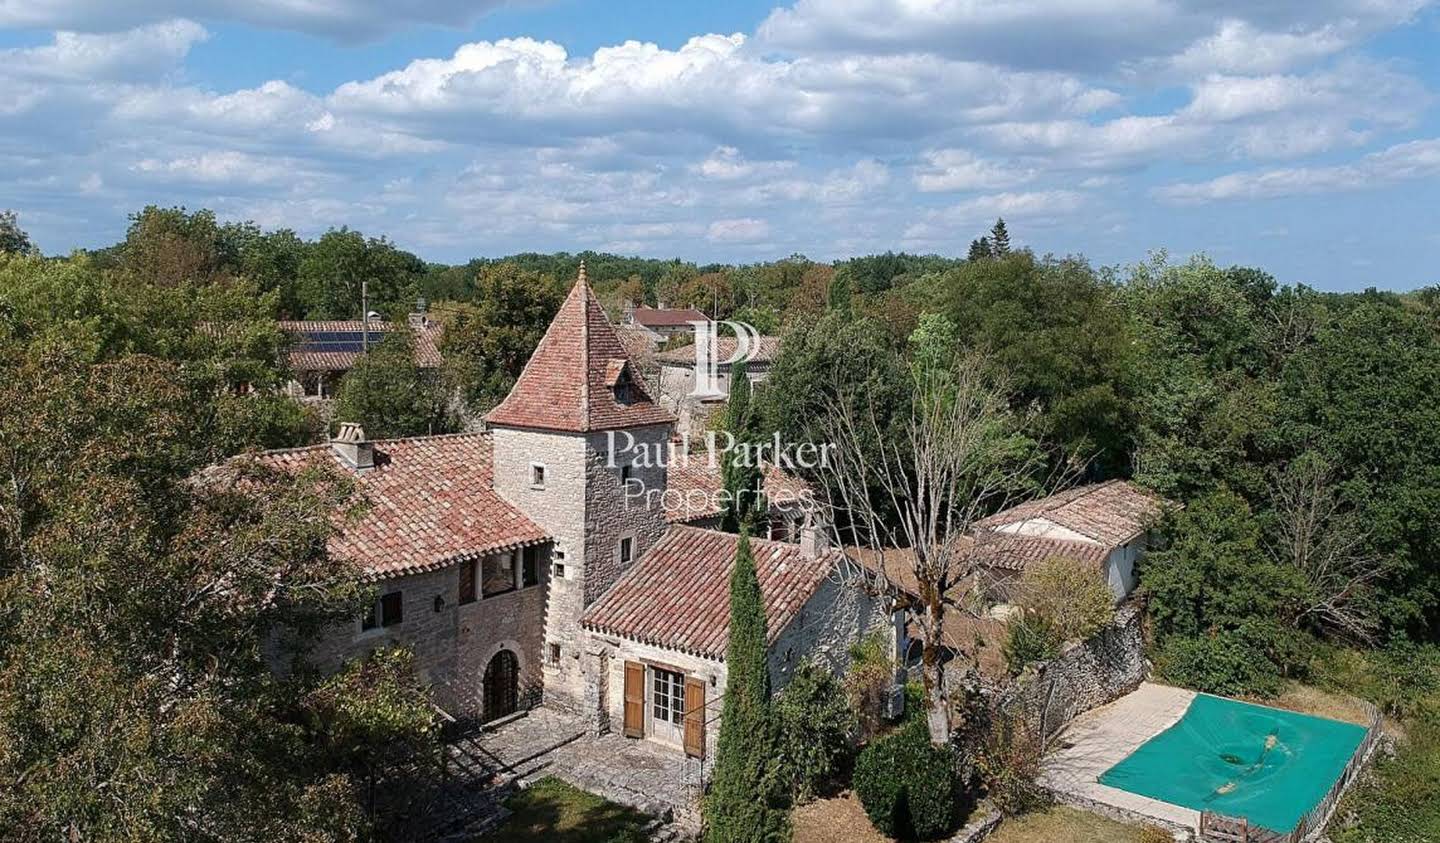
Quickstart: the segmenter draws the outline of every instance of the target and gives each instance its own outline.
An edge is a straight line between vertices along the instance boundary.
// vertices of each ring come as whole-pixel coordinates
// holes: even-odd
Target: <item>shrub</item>
[[[1166,639],[1156,654],[1156,668],[1161,677],[1176,684],[1211,693],[1229,696],[1253,695],[1272,696],[1280,691],[1281,675],[1278,667],[1239,633],[1228,631],[1209,636],[1172,636]]]
[[[1405,718],[1422,716],[1428,707],[1440,707],[1440,647],[1433,645],[1418,645],[1405,640],[1396,640],[1380,651],[1362,651],[1331,647],[1318,648],[1311,658],[1310,669],[1316,684],[1326,688],[1360,696],[1371,701],[1388,714]]]
[[[1408,737],[1393,758],[1379,760],[1373,776],[1366,776],[1344,799],[1336,816],[1347,817],[1344,828],[1331,830],[1330,837],[1339,843],[1412,843],[1440,840],[1440,720],[1423,717],[1407,723]]]
[[[775,701],[772,712],[776,728],[776,759],[782,780],[796,800],[807,801],[815,796],[835,778],[852,751],[852,739],[857,729],[856,718],[846,701],[844,690],[835,676],[822,666],[808,663],[802,665]]]
[[[1174,843],[1175,837],[1171,832],[1157,826],[1147,825],[1142,827],[1138,839],[1138,843]]]
[[[1020,582],[1019,605],[1048,620],[1060,641],[1088,639],[1108,624],[1114,616],[1114,594],[1094,567],[1069,558],[1051,557],[1029,567]]]
[[[956,778],[953,757],[948,749],[931,745],[925,723],[922,719],[911,721],[894,733],[876,741],[861,752],[857,759],[853,779],[854,789],[872,823],[879,830],[888,836],[926,840],[940,837],[952,827],[956,810]]]
[[[1036,783],[1040,770],[1042,743],[1023,720],[1011,717],[997,716],[994,721],[978,760],[978,766],[990,800],[1003,814],[1013,816],[1041,809],[1049,802],[1048,794]]]
[[[883,637],[874,634],[849,649],[851,664],[844,680],[845,693],[850,707],[856,716],[859,740],[866,741],[878,734],[885,725],[885,713],[888,696],[895,679],[895,667]]]
[[[1062,640],[1047,616],[1023,609],[1011,617],[1006,626],[1006,637],[1002,650],[1009,672],[1016,676],[1031,662],[1049,659],[1056,655]]]

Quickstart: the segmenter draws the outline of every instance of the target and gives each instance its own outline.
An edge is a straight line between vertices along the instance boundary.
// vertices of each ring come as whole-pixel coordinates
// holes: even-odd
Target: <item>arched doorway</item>
[[[486,722],[514,713],[518,707],[518,688],[519,668],[517,656],[508,649],[501,649],[491,659],[486,669],[483,681],[483,690],[484,702],[483,718]]]

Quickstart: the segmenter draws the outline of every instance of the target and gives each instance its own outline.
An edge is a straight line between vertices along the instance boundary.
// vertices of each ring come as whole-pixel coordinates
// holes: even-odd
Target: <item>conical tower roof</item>
[[[674,417],[654,402],[638,376],[619,337],[590,288],[582,262],[576,282],[505,400],[484,417],[491,426],[525,427],[570,432],[585,432],[674,423]]]

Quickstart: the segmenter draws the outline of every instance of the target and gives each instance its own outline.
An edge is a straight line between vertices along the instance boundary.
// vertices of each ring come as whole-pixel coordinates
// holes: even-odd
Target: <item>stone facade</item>
[[[462,606],[459,602],[459,565],[452,565],[435,571],[392,578],[376,584],[377,596],[398,592],[402,594],[402,622],[393,626],[362,630],[359,618],[336,627],[323,636],[310,656],[320,670],[337,670],[344,661],[363,656],[387,645],[400,644],[413,650],[420,679],[434,688],[438,705],[457,717],[479,717],[482,710],[484,673],[494,655],[503,649],[513,652],[519,664],[519,694],[521,701],[538,699],[541,690],[542,628],[539,622],[547,599],[544,571],[537,585],[490,597],[483,597]]]
[[[1119,606],[1111,623],[1087,641],[1070,643],[1052,660],[1032,664],[999,696],[1000,709],[1023,717],[1036,732],[1048,738],[1081,713],[1113,701],[1137,689],[1145,678],[1147,667],[1144,654],[1143,605],[1136,599]]]
[[[596,691],[585,661],[584,642],[579,623],[583,610],[608,588],[628,564],[634,562],[666,529],[659,496],[627,494],[621,483],[619,463],[612,469],[609,458],[611,438],[607,433],[566,433],[499,427],[492,431],[494,490],[549,532],[555,539],[548,601],[535,620],[544,630],[544,685],[546,702],[574,712],[584,711],[587,694]],[[638,466],[631,468],[631,487],[665,489],[664,466]],[[669,426],[660,425],[628,431],[638,448],[642,444],[653,448],[668,441]],[[629,562],[621,564],[620,539],[630,538]],[[543,467],[544,484],[535,483],[535,467]],[[619,445],[630,441],[616,434]]]

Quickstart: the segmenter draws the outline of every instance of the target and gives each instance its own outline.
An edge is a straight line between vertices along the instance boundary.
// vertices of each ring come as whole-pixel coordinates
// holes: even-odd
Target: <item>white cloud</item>
[[[189,20],[173,20],[110,34],[86,34],[66,31],[56,32],[50,44],[33,47],[0,50],[0,72],[7,76],[45,80],[66,80],[74,82],[129,81],[152,77],[170,70],[187,55],[191,48],[209,36],[203,27]]]
[[[243,185],[294,184],[302,179],[315,177],[309,167],[291,158],[270,158],[233,151],[207,151],[196,155],[166,159],[154,158],[143,158],[131,166],[132,171],[158,182],[183,182],[211,185]]]
[[[1059,74],[1006,72],[1000,68],[927,56],[774,59],[749,48],[743,34],[695,36],[675,51],[636,41],[599,49],[590,57],[573,58],[558,44],[523,38],[465,44],[449,59],[423,59],[374,78],[342,84],[326,101],[331,111],[398,123],[457,141],[520,140],[539,130],[574,137],[601,136],[619,131],[679,132],[712,137],[731,147],[733,138],[767,137],[783,143],[804,136],[828,143],[851,143],[863,137],[916,138],[956,125],[1030,114],[1084,114],[1116,102],[1116,94]]]
[[[503,4],[505,0],[409,0],[404,3],[385,3],[372,0],[245,0],[75,0],[0,0],[0,28],[63,29],[109,31],[183,16],[191,19],[236,22],[267,28],[297,31],[344,40],[367,39],[413,25],[432,24],[460,27],[468,25]]]
[[[1407,21],[1426,5],[1427,0],[1322,0],[1300,3],[1256,3],[1251,0],[1027,0],[1007,3],[966,0],[798,0],[791,6],[774,10],[760,26],[758,36],[774,48],[806,52],[824,51],[893,54],[920,52],[1029,69],[1111,71],[1126,64],[1143,65],[1163,61],[1189,71],[1274,71],[1300,59],[1327,55],[1374,32]]]
[[[1198,204],[1226,200],[1251,200],[1310,194],[1361,190],[1440,176],[1440,139],[1428,139],[1399,144],[1378,152],[1369,154],[1352,164],[1318,167],[1301,167],[1234,173],[1203,182],[1174,184],[1157,189],[1155,193],[1161,199],[1178,204]]]
[[[925,152],[924,158],[926,163],[915,171],[915,186],[923,192],[949,192],[1002,189],[1016,186],[1034,179],[1037,173],[1034,168],[1018,167],[979,157],[967,149],[942,149]]]
[[[1007,192],[976,197],[926,214],[922,220],[907,227],[903,236],[908,245],[922,247],[942,243],[958,249],[957,233],[984,229],[1000,216],[1012,222],[1023,221],[1030,226],[1052,225],[1059,220],[1074,215],[1086,206],[1086,197],[1078,192],[1066,190]]]
[[[713,242],[730,243],[749,243],[763,240],[770,235],[770,226],[765,220],[750,218],[716,220],[710,223],[706,235],[707,239]]]

